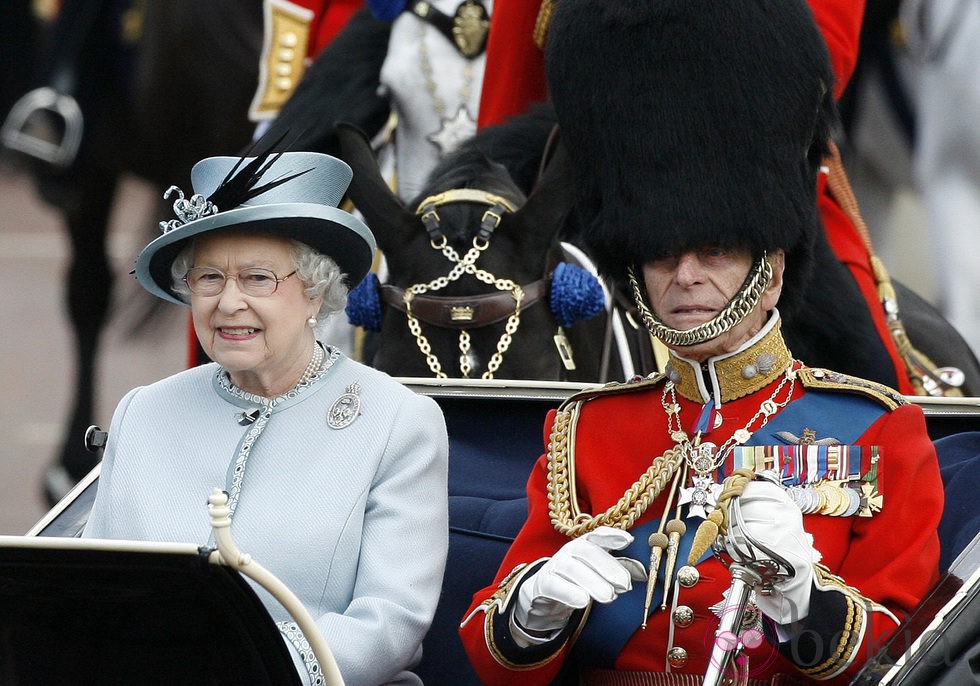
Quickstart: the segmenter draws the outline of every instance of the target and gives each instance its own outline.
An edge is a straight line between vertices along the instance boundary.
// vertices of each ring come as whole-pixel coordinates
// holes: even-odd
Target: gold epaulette
[[[862,395],[874,399],[890,411],[908,403],[899,392],[885,385],[872,381],[825,369],[805,367],[796,372],[797,378],[807,389],[820,390],[833,390]]]
[[[652,376],[625,382],[610,382],[603,385],[585,389],[577,392],[565,400],[558,409],[562,410],[573,404],[612,394],[626,393],[649,389],[660,385],[667,379],[666,375],[659,373]]]

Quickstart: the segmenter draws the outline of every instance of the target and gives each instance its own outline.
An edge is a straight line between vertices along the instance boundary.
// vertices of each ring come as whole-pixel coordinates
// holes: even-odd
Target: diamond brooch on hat
[[[174,201],[173,208],[178,219],[160,222],[159,226],[162,232],[166,233],[192,221],[218,213],[217,206],[201,194],[194,194],[189,199],[185,198],[183,191],[175,185],[171,185],[163,195],[164,199],[168,199],[175,192],[179,195],[178,199]]]

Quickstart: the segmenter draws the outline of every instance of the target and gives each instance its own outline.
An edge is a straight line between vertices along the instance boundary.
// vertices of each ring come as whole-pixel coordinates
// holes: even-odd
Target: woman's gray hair
[[[288,238],[290,254],[297,275],[304,285],[307,296],[311,298],[322,297],[322,303],[316,316],[321,322],[326,320],[330,315],[343,310],[347,302],[348,290],[339,267],[332,259],[318,252],[305,243]],[[171,289],[181,299],[186,302],[190,301],[190,292],[183,279],[189,269],[193,266],[194,256],[194,240],[192,239],[184,246],[171,265]]]

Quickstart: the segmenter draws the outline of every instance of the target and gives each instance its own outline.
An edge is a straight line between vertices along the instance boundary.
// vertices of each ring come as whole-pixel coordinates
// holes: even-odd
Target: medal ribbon
[[[758,472],[768,469],[773,469],[779,472],[782,483],[786,486],[794,486],[816,483],[822,480],[857,479],[869,471],[871,467],[860,445],[811,445],[752,446],[737,446],[733,448],[732,457],[733,468],[746,467]],[[836,469],[827,464],[829,455],[835,455],[837,463]]]
[[[714,425],[716,414],[716,408],[713,398],[703,407],[693,430],[692,435],[697,435],[706,433],[712,429]]]

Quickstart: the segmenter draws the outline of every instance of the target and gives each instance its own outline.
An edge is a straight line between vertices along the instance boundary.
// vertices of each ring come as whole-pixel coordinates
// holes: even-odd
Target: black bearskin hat
[[[578,207],[587,241],[601,272],[621,282],[628,268],[665,255],[706,246],[749,248],[756,255],[779,248],[786,250],[787,266],[780,309],[792,309],[807,278],[813,242],[821,229],[816,204],[816,178],[835,116],[832,90],[834,78],[827,49],[810,10],[803,0],[560,0],[553,15],[546,43],[547,78],[560,129],[579,183]]]

